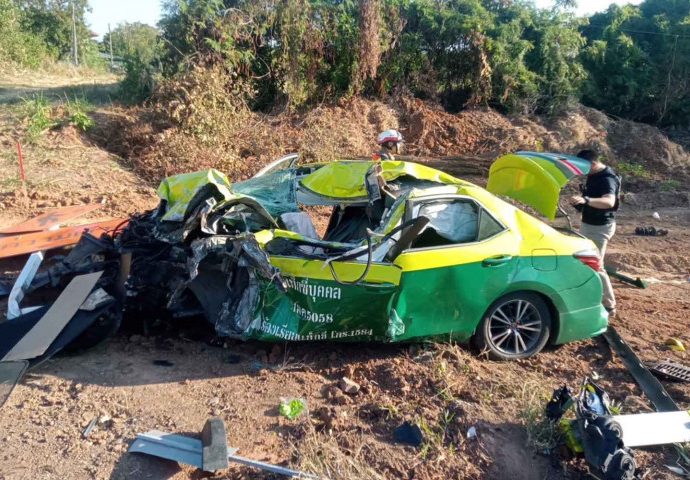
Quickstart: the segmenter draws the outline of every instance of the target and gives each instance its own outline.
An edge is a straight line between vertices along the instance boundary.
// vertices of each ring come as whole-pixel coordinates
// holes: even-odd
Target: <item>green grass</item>
[[[42,133],[58,124],[54,118],[51,103],[41,94],[37,94],[29,99],[24,99],[24,106],[25,116],[28,117],[27,137],[30,142],[35,141]]]
[[[682,185],[680,181],[673,179],[669,179],[662,181],[660,184],[660,190],[663,192],[668,192],[675,191],[679,190]]]
[[[616,169],[619,174],[626,175],[643,179],[647,179],[651,177],[651,173],[650,173],[643,164],[636,163],[621,162],[617,164]]]
[[[27,120],[26,136],[29,143],[33,143],[46,131],[61,125],[72,125],[83,132],[95,125],[93,120],[87,113],[93,111],[95,107],[83,97],[75,97],[71,99],[67,96],[58,102],[51,102],[42,94],[44,93],[35,94],[30,98],[24,98],[23,110],[24,116]]]
[[[528,445],[540,452],[552,450],[557,447],[561,440],[562,436],[558,423],[552,421],[545,416],[545,411],[546,399],[534,389],[525,387],[521,402],[523,407],[519,415],[521,419],[524,423],[528,438],[527,441]]]
[[[71,101],[68,100],[66,104],[66,110],[69,123],[73,125],[81,131],[86,131],[94,125],[94,121],[88,116],[87,111],[91,111],[95,108],[82,98],[76,98]]]

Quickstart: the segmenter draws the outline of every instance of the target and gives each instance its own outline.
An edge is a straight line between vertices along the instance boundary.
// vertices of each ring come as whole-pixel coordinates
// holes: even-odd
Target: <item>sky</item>
[[[108,23],[110,23],[112,28],[123,22],[140,22],[155,26],[160,18],[161,12],[161,0],[89,0],[92,11],[88,13],[86,19],[92,31],[98,34],[99,39],[108,32]]]
[[[113,29],[120,22],[140,22],[155,26],[160,17],[161,11],[161,0],[90,0],[92,12],[87,15],[87,21],[94,32],[98,34],[99,40],[108,30],[108,22]],[[610,3],[624,4],[628,3],[639,4],[643,0],[578,0],[577,14],[589,14],[606,9]],[[535,0],[536,5],[540,7],[549,7],[553,5],[553,0]]]
[[[636,5],[641,3],[643,0],[577,0],[578,7],[576,10],[577,14],[581,15],[590,14],[600,11],[606,10],[610,4],[614,3],[621,5],[631,3]],[[535,4],[540,7],[549,7],[553,5],[554,1],[552,0],[534,0]]]

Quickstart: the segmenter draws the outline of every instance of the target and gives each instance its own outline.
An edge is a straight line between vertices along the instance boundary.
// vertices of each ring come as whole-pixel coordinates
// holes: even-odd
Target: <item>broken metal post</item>
[[[225,426],[221,418],[215,417],[207,420],[201,432],[202,447],[202,470],[209,472],[224,469],[229,466],[228,457],[228,450]]]

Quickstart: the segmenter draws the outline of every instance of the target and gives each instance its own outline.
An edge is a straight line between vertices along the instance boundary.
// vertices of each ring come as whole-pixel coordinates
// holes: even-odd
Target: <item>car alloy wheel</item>
[[[487,310],[472,340],[479,351],[488,353],[490,357],[496,360],[514,360],[530,357],[541,350],[548,343],[551,332],[552,323],[551,310],[543,297],[533,292],[515,292],[504,296],[495,301]]]
[[[521,357],[531,355],[540,345],[543,337],[544,323],[540,310],[537,306],[528,300],[521,298],[514,298],[501,303],[493,309],[487,319],[487,342],[492,349],[498,353],[507,357]]]

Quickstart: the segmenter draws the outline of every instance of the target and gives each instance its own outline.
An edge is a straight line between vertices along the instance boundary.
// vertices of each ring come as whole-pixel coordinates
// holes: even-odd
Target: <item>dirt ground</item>
[[[532,359],[511,363],[495,362],[479,357],[466,346],[447,344],[384,345],[376,344],[263,344],[255,342],[209,342],[180,330],[171,334],[146,336],[134,327],[89,352],[57,357],[27,374],[0,411],[0,479],[264,479],[279,478],[237,465],[215,475],[125,451],[137,433],[154,429],[195,435],[209,416],[221,416],[228,427],[229,444],[245,457],[328,474],[333,479],[564,479],[591,478],[584,463],[543,447],[534,418],[554,389],[565,383],[575,388],[585,375],[596,373],[613,400],[620,403],[625,414],[652,410],[621,362],[600,337],[547,350]],[[608,261],[623,271],[649,280],[649,288],[642,290],[613,281],[619,304],[618,317],[611,322],[645,362],[670,359],[688,364],[687,353],[671,351],[663,342],[675,336],[690,346],[690,211],[682,191],[673,194],[677,207],[664,192],[649,190],[632,195],[620,213],[618,232],[609,248]],[[0,154],[0,227],[57,205],[105,202],[96,216],[119,216],[152,207],[156,201],[150,180],[140,178],[128,168],[128,163],[73,131],[50,132],[40,143],[25,148],[29,182],[24,187],[16,182],[13,125],[22,118],[6,91],[0,99]],[[678,460],[670,448],[636,449],[641,478],[673,478],[665,466]],[[480,182],[488,165],[486,157],[449,157],[429,163]],[[420,424],[426,440],[420,448],[394,443],[393,430],[406,420]],[[307,403],[308,412],[292,422],[278,415],[280,399],[301,398]],[[664,384],[681,408],[690,409],[690,384]],[[668,237],[642,237],[634,235],[635,226],[653,226],[669,229]],[[362,385],[357,395],[346,395],[336,386],[344,375]],[[88,438],[82,438],[82,430],[96,417],[97,426]],[[469,428],[474,427],[478,436],[468,439]]]

